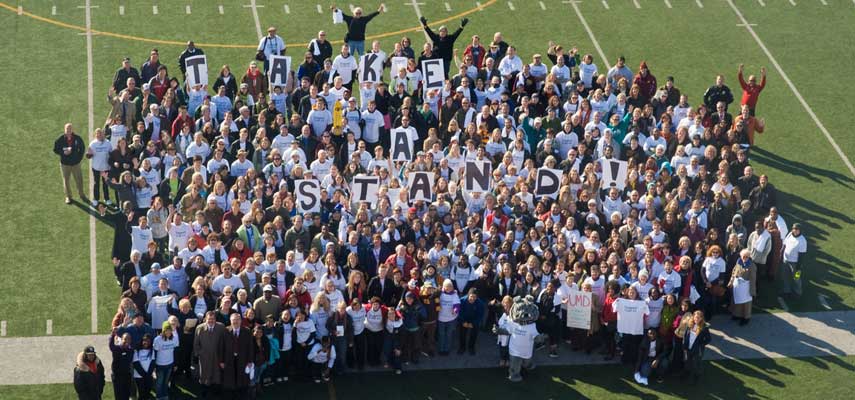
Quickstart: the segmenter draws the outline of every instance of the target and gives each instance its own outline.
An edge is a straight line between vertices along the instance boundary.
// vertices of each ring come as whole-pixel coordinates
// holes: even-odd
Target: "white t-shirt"
[[[784,260],[788,262],[797,262],[799,258],[800,254],[807,252],[807,243],[804,234],[796,237],[789,233],[783,242],[783,254]]]
[[[531,358],[533,354],[533,345],[535,337],[539,335],[535,324],[531,324],[521,325],[513,321],[509,320],[505,323],[505,327],[510,333],[508,349],[511,356],[527,359]]]
[[[617,329],[619,333],[638,335],[643,334],[644,326],[644,316],[651,314],[647,303],[641,300],[631,300],[620,298],[613,303],[613,309],[617,314],[618,318]]]
[[[108,171],[110,170],[109,161],[109,155],[113,148],[111,143],[105,139],[102,141],[94,140],[90,143],[89,148],[92,151],[93,155],[90,161],[90,165],[93,170],[101,172]]]
[[[664,305],[664,297],[660,296],[659,300],[654,300],[650,298],[647,299],[647,305],[649,310],[649,314],[647,319],[645,320],[644,325],[645,329],[650,327],[656,328],[659,326],[661,318],[661,313],[663,309]]]
[[[586,88],[591,88],[593,79],[597,74],[598,70],[596,64],[593,63],[587,64],[583,62],[579,66],[579,70],[580,78],[583,82]]]

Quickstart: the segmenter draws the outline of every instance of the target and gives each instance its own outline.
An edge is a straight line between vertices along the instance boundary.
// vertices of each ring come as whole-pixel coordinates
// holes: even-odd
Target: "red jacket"
[[[410,277],[410,271],[418,267],[412,257],[406,254],[402,272],[403,273],[402,278],[403,280],[408,281]],[[397,254],[392,254],[387,258],[386,263],[392,265],[394,269],[397,265]]]
[[[741,86],[743,90],[743,93],[741,101],[741,105],[748,105],[752,109],[756,108],[756,103],[758,100],[760,93],[764,88],[766,83],[766,77],[762,76],[760,84],[758,85],[751,86],[744,80],[742,72],[739,72],[738,77]]]
[[[607,323],[617,321],[617,314],[613,308],[613,303],[618,298],[613,298],[607,294],[606,296],[602,311],[602,319],[604,323]]]
[[[174,120],[171,129],[171,134],[173,139],[177,137],[177,136],[181,131],[184,124],[186,123],[191,126],[191,130],[195,128],[195,122],[192,117],[188,114],[183,117],[179,116]]]

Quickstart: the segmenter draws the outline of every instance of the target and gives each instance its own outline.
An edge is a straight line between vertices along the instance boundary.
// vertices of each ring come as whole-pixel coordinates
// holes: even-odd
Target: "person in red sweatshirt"
[[[639,86],[640,90],[639,94],[649,101],[653,98],[657,89],[657,82],[655,77],[650,72],[646,61],[641,61],[639,68],[639,71],[634,78],[633,83]]]
[[[738,68],[738,78],[743,91],[741,102],[741,105],[748,105],[751,117],[755,115],[756,104],[759,98],[760,92],[764,89],[766,82],[766,68],[761,66],[761,81],[758,86],[755,75],[749,75],[747,83],[744,79],[743,74],[744,64],[740,64]]]

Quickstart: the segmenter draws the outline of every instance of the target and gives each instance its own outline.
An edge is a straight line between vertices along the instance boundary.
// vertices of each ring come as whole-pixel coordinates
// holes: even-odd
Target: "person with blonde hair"
[[[682,343],[683,353],[683,357],[686,369],[686,373],[691,377],[693,383],[697,383],[700,378],[702,371],[702,362],[706,345],[710,343],[711,339],[711,335],[702,311],[698,310],[693,313],[691,318],[688,322],[688,327],[684,335]]]

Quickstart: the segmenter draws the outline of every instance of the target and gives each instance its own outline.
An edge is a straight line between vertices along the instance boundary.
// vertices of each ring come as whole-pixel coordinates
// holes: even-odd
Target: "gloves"
[[[427,25],[427,20],[424,16],[420,17],[419,21],[420,21],[422,25]]]
[[[461,22],[461,27],[465,27],[468,24],[469,20],[468,18],[464,18]]]

